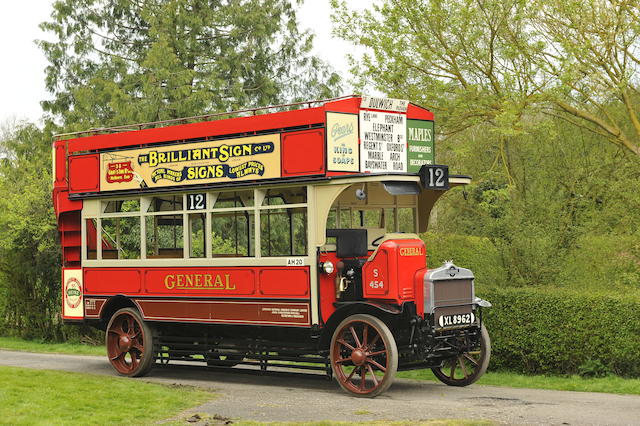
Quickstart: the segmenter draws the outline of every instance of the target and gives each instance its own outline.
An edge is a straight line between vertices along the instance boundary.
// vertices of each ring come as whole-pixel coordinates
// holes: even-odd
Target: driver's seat
[[[368,242],[367,229],[327,229],[326,233],[327,237],[336,237],[336,256],[339,258],[353,258],[364,257],[368,255]]]

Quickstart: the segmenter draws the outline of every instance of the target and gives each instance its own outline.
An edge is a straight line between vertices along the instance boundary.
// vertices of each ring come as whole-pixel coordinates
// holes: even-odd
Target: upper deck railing
[[[256,115],[258,112],[276,109],[283,109],[303,106],[306,108],[310,108],[314,105],[318,104],[322,105],[326,103],[360,96],[361,95],[352,94],[333,98],[307,101],[245,109],[226,112],[221,112],[195,116],[165,120],[125,125],[96,128],[83,131],[64,133],[53,135],[56,140],[64,138],[86,136],[86,135],[107,134],[139,130],[156,127],[163,127],[167,125],[184,124],[201,121],[205,121],[215,117],[230,116],[239,116],[243,114]]]

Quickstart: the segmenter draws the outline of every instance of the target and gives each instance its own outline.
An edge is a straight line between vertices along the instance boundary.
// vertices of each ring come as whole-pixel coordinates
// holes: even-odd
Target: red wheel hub
[[[365,362],[367,358],[366,354],[362,349],[358,348],[353,351],[351,355],[351,359],[354,364],[358,366],[362,366]]]
[[[132,345],[132,341],[130,337],[126,335],[123,335],[119,337],[119,339],[118,346],[122,352],[127,352],[131,349]]]

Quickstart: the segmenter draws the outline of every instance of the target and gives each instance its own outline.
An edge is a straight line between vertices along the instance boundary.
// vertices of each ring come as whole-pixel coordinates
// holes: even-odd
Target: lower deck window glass
[[[253,211],[236,211],[228,212],[212,213],[212,255],[215,257],[245,257],[254,255],[254,223],[253,219],[254,215]]]
[[[183,223],[183,214],[175,214],[173,215],[158,215],[146,217],[146,244],[147,258],[181,258],[184,256]]]
[[[260,215],[261,243],[261,254],[266,257],[273,256],[302,255],[307,255],[307,249],[306,208],[290,208],[288,209],[274,209],[262,211]]]
[[[101,218],[102,254],[103,259],[140,259],[140,217],[117,217],[115,218]]]
[[[97,259],[97,219],[86,219],[86,259]]]
[[[200,258],[205,257],[205,219],[206,217],[204,213],[189,214],[189,225],[190,231],[189,235],[190,239],[190,258]]]

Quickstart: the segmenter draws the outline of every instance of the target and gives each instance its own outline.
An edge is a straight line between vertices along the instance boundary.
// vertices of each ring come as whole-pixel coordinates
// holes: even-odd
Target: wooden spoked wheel
[[[442,382],[450,386],[466,386],[475,382],[485,373],[489,363],[491,351],[491,346],[489,334],[484,326],[481,326],[480,338],[476,348],[468,352],[461,353],[456,356],[444,361],[440,367],[432,368],[434,375]]]
[[[119,309],[112,317],[107,327],[106,338],[106,344],[109,361],[118,373],[128,376],[142,376],[149,372],[154,363],[153,344],[153,338],[151,330],[135,309],[129,308]]]
[[[392,383],[398,366],[398,354],[395,340],[391,332],[385,323],[374,316],[363,314],[357,314],[349,317],[342,321],[336,329],[333,335],[330,351],[331,364],[335,377],[342,388],[350,394],[360,397],[374,397],[385,391]]]

